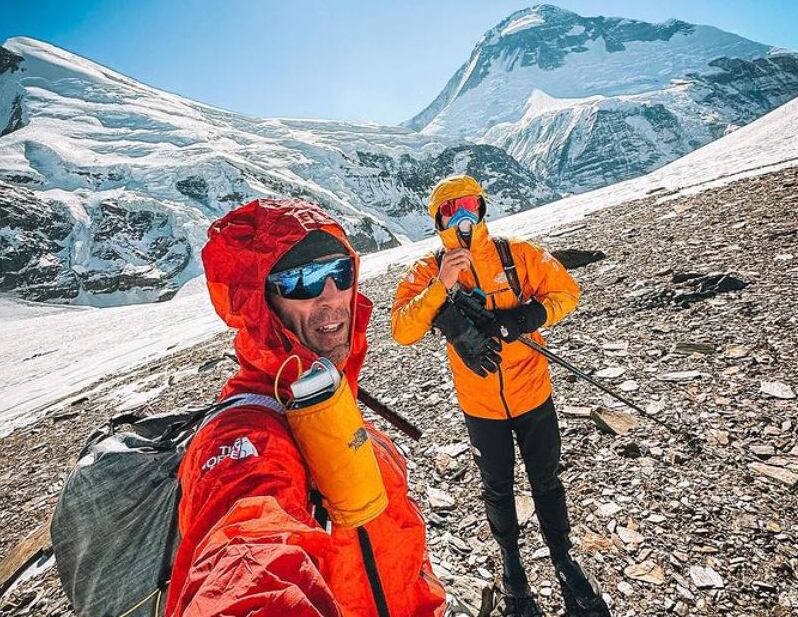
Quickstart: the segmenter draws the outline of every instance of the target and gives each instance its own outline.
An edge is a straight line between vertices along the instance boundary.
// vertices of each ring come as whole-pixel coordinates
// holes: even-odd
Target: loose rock
[[[631,565],[624,569],[624,574],[629,578],[659,586],[665,584],[665,574],[663,569],[654,562],[649,559],[641,563]]]
[[[790,386],[781,382],[775,381],[771,382],[767,381],[762,381],[760,385],[760,392],[769,397],[787,400],[795,399],[796,395]]]
[[[700,566],[691,566],[689,572],[691,579],[696,587],[700,589],[713,588],[724,588],[724,582],[720,575],[712,568],[708,566],[704,567]]]

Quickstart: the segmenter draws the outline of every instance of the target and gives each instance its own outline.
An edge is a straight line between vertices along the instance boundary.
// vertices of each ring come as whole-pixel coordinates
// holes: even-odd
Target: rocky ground
[[[533,240],[549,248],[601,250],[607,257],[573,271],[584,291],[579,309],[548,334],[549,348],[629,396],[659,420],[679,427],[679,436],[638,415],[636,425],[622,436],[600,431],[589,415],[626,412],[597,390],[555,366],[553,372],[563,437],[562,477],[567,487],[576,554],[601,583],[616,616],[682,615],[784,616],[798,614],[798,408],[794,394],[798,386],[798,166],[689,196],[669,196],[657,191],[643,199],[593,214],[576,224]],[[408,457],[411,487],[429,521],[429,544],[438,573],[454,589],[473,592],[495,576],[497,551],[482,515],[477,472],[466,446],[465,428],[448,378],[443,344],[430,336],[413,348],[399,348],[389,337],[389,309],[400,268],[363,286],[377,306],[371,326],[371,349],[361,381],[365,388],[424,429],[422,440],[414,443],[387,426]],[[230,335],[225,335],[109,380],[37,423],[0,440],[0,556],[47,518],[77,451],[93,426],[125,405],[153,413],[212,398],[235,366],[224,354],[230,350]],[[517,502],[525,527],[524,551],[531,581],[548,615],[562,611],[559,591],[539,536],[529,486],[517,467]],[[21,583],[0,601],[0,615],[70,615],[53,567]]]

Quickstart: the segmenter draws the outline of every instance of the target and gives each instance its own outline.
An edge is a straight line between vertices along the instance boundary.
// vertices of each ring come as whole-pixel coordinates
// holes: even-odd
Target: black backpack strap
[[[503,237],[495,237],[494,242],[502,264],[509,286],[520,302],[523,303],[523,296],[520,282],[508,239]]]
[[[312,506],[312,516],[317,521],[321,528],[326,530],[329,519],[329,514],[323,504],[321,493],[315,487],[310,490],[310,499]]]

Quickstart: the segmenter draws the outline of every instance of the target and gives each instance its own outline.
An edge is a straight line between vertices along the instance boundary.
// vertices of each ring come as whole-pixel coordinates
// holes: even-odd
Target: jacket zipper
[[[504,395],[504,387],[503,374],[500,364],[498,367],[499,391],[500,399],[502,403],[508,419],[512,419],[510,411]]]
[[[498,365],[499,393],[500,399],[508,419],[512,419],[511,413],[504,394],[504,383],[501,365]],[[476,285],[481,290],[481,284],[475,268],[471,264],[470,268],[475,279]],[[495,299],[491,296],[493,303],[492,310],[495,310]]]
[[[393,449],[380,437],[373,433],[369,433],[374,442],[380,446],[397,466],[400,470],[405,467],[398,459]],[[437,580],[426,571],[422,565],[420,573],[421,576],[429,586],[439,590],[445,594],[445,590]],[[419,520],[423,523],[424,517],[417,503],[408,495],[406,497],[411,508],[417,515]],[[380,605],[375,594],[375,603],[380,611]],[[358,534],[360,540],[360,529],[362,529],[368,540],[369,540],[364,528],[360,528]],[[376,571],[376,565],[375,563],[374,572],[379,584],[378,574]],[[371,582],[372,578],[367,565],[367,573]],[[365,553],[364,556],[364,563],[367,563]],[[363,550],[362,541],[361,539],[361,550]],[[386,606],[386,615],[387,613],[387,604]],[[373,560],[373,552],[371,557]],[[372,582],[372,588],[374,587]]]
[[[390,614],[374,556],[372,545],[367,531],[364,526],[359,526],[357,529],[358,538],[365,568],[379,617],[390,617]]]

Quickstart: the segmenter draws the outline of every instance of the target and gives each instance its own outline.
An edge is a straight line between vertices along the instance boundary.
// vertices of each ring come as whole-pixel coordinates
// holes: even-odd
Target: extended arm
[[[297,451],[282,423],[261,409],[242,408],[222,415],[202,430],[193,441],[181,465],[180,474],[183,495],[180,506],[180,526],[183,536],[174,565],[167,614],[182,617],[218,614],[237,616],[295,615],[304,617],[339,616],[340,611],[322,574],[326,557],[330,552],[329,536],[313,520],[308,510],[308,489],[306,475]]]

